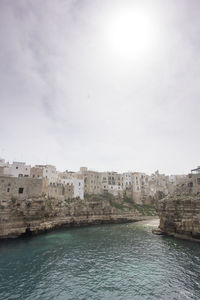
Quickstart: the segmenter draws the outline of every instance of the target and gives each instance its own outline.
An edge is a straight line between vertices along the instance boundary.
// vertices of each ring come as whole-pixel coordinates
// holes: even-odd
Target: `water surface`
[[[133,223],[118,225],[105,225],[83,228],[79,228],[57,231],[35,237],[6,242],[0,242],[0,299],[36,299],[40,300],[47,299],[72,299],[76,300],[83,299],[87,300],[92,299],[142,299],[200,299],[200,245],[196,243],[165,237],[152,235],[150,224]]]

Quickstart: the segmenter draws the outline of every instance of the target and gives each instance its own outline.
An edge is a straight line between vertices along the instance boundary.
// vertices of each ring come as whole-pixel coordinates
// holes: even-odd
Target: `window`
[[[35,178],[35,175],[33,173],[33,178]]]
[[[197,178],[197,183],[200,184],[200,178]]]
[[[9,184],[8,182],[8,186],[11,186],[10,182]]]
[[[15,168],[18,169],[18,166]]]
[[[20,187],[18,191],[19,194],[23,194],[24,188]]]
[[[7,192],[10,192],[10,188],[7,188]]]

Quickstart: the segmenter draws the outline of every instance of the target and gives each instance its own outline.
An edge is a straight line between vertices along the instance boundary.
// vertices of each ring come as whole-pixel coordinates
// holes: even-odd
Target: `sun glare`
[[[136,60],[143,57],[147,54],[151,52],[155,46],[156,32],[156,26],[155,21],[151,15],[149,15],[147,11],[130,9],[131,10],[125,9],[113,14],[108,23],[107,30],[107,35],[109,47],[115,54],[123,58],[131,59]]]

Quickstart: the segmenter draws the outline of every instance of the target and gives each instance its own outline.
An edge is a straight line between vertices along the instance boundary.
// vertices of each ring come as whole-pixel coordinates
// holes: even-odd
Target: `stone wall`
[[[199,173],[197,174],[189,174],[188,177],[188,185],[191,189],[193,194],[194,193],[195,194],[200,193],[200,175]]]
[[[25,199],[33,197],[38,197],[47,192],[47,185],[45,181],[46,180],[38,179],[34,179],[23,177],[15,178],[17,177],[0,176],[0,198],[1,200],[20,199]]]
[[[64,185],[62,184],[53,184],[48,186],[48,197],[51,198],[55,198],[64,199],[62,200],[72,199],[74,194],[74,188],[73,184]]]
[[[4,174],[4,167],[0,166],[0,176],[3,176]]]
[[[33,178],[43,178],[43,169],[42,168],[32,167],[30,171],[30,177]]]

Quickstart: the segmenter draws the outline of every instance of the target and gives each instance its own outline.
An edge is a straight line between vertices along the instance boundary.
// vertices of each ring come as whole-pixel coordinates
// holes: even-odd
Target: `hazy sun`
[[[107,35],[109,46],[116,55],[130,59],[138,59],[149,53],[153,49],[155,45],[156,31],[156,26],[155,21],[152,16],[145,11],[138,9],[123,9],[119,11],[114,13],[109,20],[107,27]]]

